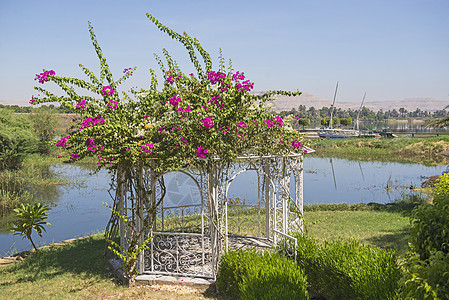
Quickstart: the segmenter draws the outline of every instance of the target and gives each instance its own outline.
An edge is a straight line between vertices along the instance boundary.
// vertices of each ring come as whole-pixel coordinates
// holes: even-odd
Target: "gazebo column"
[[[270,212],[271,212],[272,203],[270,195],[271,180],[270,171],[270,159],[264,159],[262,160],[263,168],[263,199],[265,207],[266,215],[266,225],[265,223],[266,231],[266,238],[270,240],[270,224],[271,216]]]
[[[138,235],[141,231],[145,231],[144,224],[143,219],[144,221],[144,203],[145,191],[143,173],[144,171],[142,166],[138,166],[137,174],[138,182],[137,187],[138,185],[138,189],[136,192],[136,232]],[[144,268],[144,251],[142,251],[138,254],[137,263],[137,268],[139,272],[143,272]],[[145,240],[145,232],[143,232],[137,241],[140,246]]]
[[[283,157],[282,160],[282,166],[280,182],[281,190],[281,194],[282,216],[282,228],[280,231],[285,234],[287,233],[288,226],[289,224],[288,220],[289,212],[289,207],[290,193],[289,189],[290,177],[290,170],[288,167],[287,162],[285,157]]]
[[[126,215],[127,211],[125,205],[126,200],[125,199],[125,171],[123,166],[119,166],[117,170],[117,192],[116,190],[118,200],[118,204],[117,208],[119,213],[122,215]],[[119,222],[120,234],[120,246],[127,251],[128,247],[126,227],[122,219],[120,218]]]
[[[219,213],[219,203],[217,169],[215,163],[208,166],[206,174],[207,178],[208,195],[209,211],[209,215],[210,221],[209,225],[211,244],[212,265],[214,278],[216,276],[218,269],[218,262],[220,254],[220,250]]]
[[[294,173],[295,181],[295,203],[298,210],[301,215],[300,217],[299,224],[296,225],[298,225],[301,232],[305,231],[304,230],[304,225],[303,218],[304,214],[303,209],[304,206],[303,201],[303,157],[298,157],[300,158],[295,158],[292,162],[293,166],[292,167]]]

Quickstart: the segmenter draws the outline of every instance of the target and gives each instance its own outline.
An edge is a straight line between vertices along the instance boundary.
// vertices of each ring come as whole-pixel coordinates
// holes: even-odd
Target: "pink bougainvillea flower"
[[[176,106],[182,101],[180,97],[179,98],[177,94],[174,95],[174,96],[169,99],[169,103],[173,106]]]
[[[142,150],[146,152],[147,153],[151,153],[151,152],[150,148],[151,150],[154,146],[154,144],[152,143],[147,143],[144,145],[142,145]]]
[[[267,119],[263,121],[266,123],[267,127],[273,127],[273,122],[271,120]]]
[[[285,145],[285,142],[282,140],[281,140],[278,142],[282,144]]]
[[[124,73],[129,73],[131,77],[133,74],[131,73],[132,69],[133,68],[125,68],[123,72]]]
[[[77,102],[76,109],[86,109],[86,101],[84,98],[83,100],[78,103]]]
[[[301,143],[299,141],[295,140],[293,142],[292,140],[292,145],[294,149],[299,149],[303,147]]]
[[[94,139],[91,137],[86,140],[85,145],[87,146],[87,150],[90,151],[95,152],[93,151],[97,150],[97,148],[95,144]]]
[[[238,70],[234,75],[233,73],[233,77],[232,75],[234,81],[244,80],[245,79],[244,72],[241,72],[241,74]]]
[[[245,122],[241,121],[235,123],[238,127],[242,128],[242,129],[247,127],[247,124]]]
[[[108,107],[112,109],[116,109],[118,106],[118,102],[113,100],[114,99],[110,99],[108,105]]]
[[[55,75],[55,72],[53,70],[50,70],[46,71],[42,72],[44,73],[36,74],[35,79],[39,81],[39,83],[43,84],[45,82],[50,80],[50,78],[48,78],[52,75]]]
[[[180,112],[185,112],[193,110],[188,106],[186,108],[182,108],[182,107],[177,108],[177,110],[175,111]]]
[[[283,119],[279,116],[275,116],[275,120],[277,121],[275,121],[279,127],[282,127],[284,122],[283,123]]]
[[[98,116],[94,118],[89,117],[84,119],[81,125],[82,128],[88,128],[95,125],[101,125],[105,124],[105,120],[102,118]]]
[[[102,95],[108,97],[109,97],[113,96],[115,91],[113,89],[111,86],[104,86],[102,89]]]
[[[198,158],[205,158],[207,153],[210,150],[205,148],[204,148],[201,146],[200,145],[197,149],[196,153]]]
[[[304,150],[304,154],[308,154],[308,151],[306,150]]]
[[[66,137],[61,138],[56,144],[57,147],[61,147],[64,148],[68,146],[68,139],[71,137],[69,136],[64,136]]]
[[[79,158],[79,154],[78,153],[74,153],[73,155],[72,153],[70,159],[73,161],[77,160]]]
[[[212,121],[212,116],[208,116],[210,117],[207,117],[202,120],[203,124],[204,127],[209,129],[213,127],[214,123]]]
[[[208,75],[208,79],[209,79],[211,84],[214,85],[217,83],[223,83],[225,78],[226,78],[226,74],[221,72],[209,71]]]

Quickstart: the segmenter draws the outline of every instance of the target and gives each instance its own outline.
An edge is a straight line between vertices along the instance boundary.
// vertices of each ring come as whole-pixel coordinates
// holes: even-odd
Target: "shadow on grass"
[[[366,242],[377,246],[382,248],[391,249],[395,249],[396,253],[399,258],[404,258],[405,254],[408,250],[408,241],[410,236],[409,229],[406,228],[394,231],[393,233],[386,233],[376,236],[365,239]]]
[[[18,275],[17,282],[33,282],[37,280],[50,278],[64,274],[71,274],[68,276],[73,276],[105,278],[111,278],[111,273],[109,267],[103,256],[105,241],[102,234],[91,236],[86,238],[73,241],[69,243],[60,245],[52,245],[40,249],[36,252],[31,252],[24,261],[8,266],[4,267],[2,271],[11,272]],[[16,282],[7,282],[1,285],[10,285]]]

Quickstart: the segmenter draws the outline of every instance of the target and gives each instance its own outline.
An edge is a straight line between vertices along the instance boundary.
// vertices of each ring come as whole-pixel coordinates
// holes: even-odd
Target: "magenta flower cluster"
[[[234,123],[239,127],[243,129],[247,127],[247,124],[245,122],[241,121]]]
[[[116,109],[118,106],[118,102],[113,100],[114,99],[110,99],[108,105],[108,107],[112,109]]]
[[[188,106],[186,108],[182,108],[182,107],[177,108],[177,110],[175,111],[180,112],[185,112],[193,110]]]
[[[207,153],[210,150],[205,148],[204,148],[201,146],[200,145],[197,149],[196,153],[198,158],[205,158]]]
[[[64,136],[66,137],[61,138],[56,144],[57,147],[61,147],[64,148],[68,146],[68,139],[71,137],[69,136]]]
[[[168,76],[167,81],[171,84],[175,83],[174,82],[174,80],[179,80],[183,78],[180,74],[180,76],[169,75],[169,78]]]
[[[275,123],[280,127],[282,127],[284,122],[283,123],[283,119],[279,116],[275,116]]]
[[[146,144],[141,146],[143,151],[145,151],[147,153],[151,153],[151,152],[150,148],[151,150],[154,146],[154,144],[152,143],[144,143]]]
[[[125,68],[123,72],[124,73],[131,72],[132,71],[132,68]],[[130,76],[134,75],[131,73]]]
[[[212,128],[214,124],[212,121],[212,116],[210,116],[205,118],[201,121],[203,122],[203,126],[208,129]]]
[[[111,86],[104,86],[102,89],[102,95],[107,97],[111,97],[113,96],[115,91],[114,90]]]
[[[95,144],[94,139],[91,137],[86,140],[85,145],[87,146],[87,150],[93,152],[97,150],[97,148]]]
[[[169,102],[171,105],[176,107],[182,100],[176,93],[174,96],[169,99]]]
[[[86,101],[84,98],[83,100],[78,103],[77,102],[76,109],[86,109]]]
[[[73,155],[72,153],[70,159],[73,161],[77,160],[79,158],[79,154],[78,153],[74,153]]]
[[[274,124],[273,123],[270,119],[267,119],[263,121],[266,123],[267,127],[273,127]]]
[[[48,70],[50,71],[44,71],[43,73],[37,74],[36,75],[35,80],[37,80],[42,84],[47,81],[49,81],[49,77],[52,75],[55,75],[55,72],[52,70]]]
[[[245,91],[249,91],[253,89],[254,87],[254,83],[252,83],[248,80],[244,80],[245,78],[244,73],[238,71],[232,76],[234,81],[236,82],[236,86],[238,90],[239,91],[241,92],[247,90]]]
[[[295,140],[293,141],[292,142],[292,147],[295,149],[299,149],[303,147],[301,143],[299,141]]]
[[[83,120],[83,122],[81,125],[82,128],[88,128],[92,126],[98,125],[102,125],[105,124],[105,120],[102,118],[98,116],[94,118],[89,117]]]
[[[226,74],[221,72],[209,71],[208,76],[208,78],[213,86],[214,85],[217,83],[222,83],[226,77]]]

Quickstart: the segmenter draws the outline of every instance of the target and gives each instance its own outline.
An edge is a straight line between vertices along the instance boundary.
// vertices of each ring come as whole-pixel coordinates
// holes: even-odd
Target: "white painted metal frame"
[[[302,230],[303,198],[303,155],[295,153],[283,156],[243,156],[238,158],[236,162],[232,164],[216,159],[200,170],[179,170],[194,181],[199,190],[200,198],[200,209],[192,214],[198,214],[200,219],[200,228],[199,232],[170,231],[164,227],[165,212],[175,207],[164,207],[163,201],[158,209],[160,221],[155,219],[151,227],[146,229],[148,236],[153,236],[148,249],[139,255],[137,267],[141,273],[202,277],[215,279],[221,254],[231,247],[230,236],[228,232],[228,193],[231,185],[237,176],[248,171],[256,171],[258,176],[258,196],[259,214],[263,203],[265,216],[265,228],[259,228],[259,238],[263,239],[272,246],[277,246],[281,241],[290,240],[289,244],[296,248],[296,239],[289,234],[293,230]],[[163,187],[159,186],[158,181],[167,173],[155,173],[155,166],[157,162],[153,160],[152,167],[146,170],[140,169],[138,173],[140,183],[147,182],[152,192],[146,200],[144,193],[136,192],[136,204],[139,216],[136,226],[137,230],[142,230],[144,213],[144,200],[155,205],[161,196]],[[128,212],[127,187],[123,183],[123,173],[118,169],[117,178],[118,209],[126,216]],[[120,242],[124,250],[127,248],[126,239],[127,232],[121,220],[120,225]],[[188,207],[181,205],[177,207],[182,210]],[[290,186],[292,178],[295,184]],[[261,226],[261,220],[259,215],[259,226]],[[290,193],[291,188],[294,192]]]

